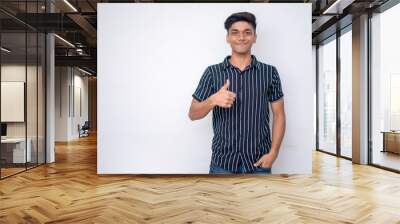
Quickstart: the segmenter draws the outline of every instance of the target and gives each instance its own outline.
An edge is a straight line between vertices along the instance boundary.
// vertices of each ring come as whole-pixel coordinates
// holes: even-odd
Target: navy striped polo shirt
[[[273,66],[259,62],[254,55],[251,55],[251,63],[242,71],[232,65],[229,61],[231,56],[227,56],[222,63],[208,66],[204,72],[195,91],[192,96],[200,102],[206,99],[218,91],[225,83],[228,78],[230,81],[229,91],[236,93],[236,98],[233,104],[230,108],[223,108],[216,105],[213,109],[212,122],[214,135],[212,142],[212,153],[211,164],[216,165],[232,172],[239,172],[242,165],[247,173],[255,170],[253,164],[269,151],[271,144],[271,136],[269,123],[270,119],[269,112],[269,103],[280,99],[283,95],[280,78],[277,69]]]

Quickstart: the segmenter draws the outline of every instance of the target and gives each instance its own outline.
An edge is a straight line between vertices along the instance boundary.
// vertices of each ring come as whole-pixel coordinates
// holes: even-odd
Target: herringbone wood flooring
[[[94,136],[77,141],[56,144],[56,163],[39,167],[0,181],[0,223],[214,223],[374,223],[400,223],[400,175],[368,166],[354,165],[351,162],[318,152],[313,153],[313,175],[225,176],[189,175],[106,175],[100,176],[96,174],[96,140]]]

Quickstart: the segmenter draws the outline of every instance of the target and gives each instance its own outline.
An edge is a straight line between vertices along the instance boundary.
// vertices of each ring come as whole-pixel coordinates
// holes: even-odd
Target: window
[[[371,100],[370,98],[371,109],[370,113],[372,124],[371,123],[372,152],[371,156],[373,164],[397,170],[400,170],[400,76],[400,64],[398,60],[400,49],[400,32],[398,32],[398,24],[400,20],[400,5],[397,5],[379,14],[374,14],[371,20],[371,38],[372,42],[371,57]]]
[[[336,38],[327,43],[319,46],[318,51],[318,113],[318,117],[319,121],[318,126],[318,149],[332,153],[336,153]]]
[[[344,156],[350,158],[352,157],[352,37],[351,26],[350,28],[351,29],[340,36],[340,123],[340,141],[341,145],[340,148],[341,156]]]

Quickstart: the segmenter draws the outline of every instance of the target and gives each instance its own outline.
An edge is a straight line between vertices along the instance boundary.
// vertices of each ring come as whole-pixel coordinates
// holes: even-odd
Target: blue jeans
[[[209,174],[255,174],[260,175],[271,174],[271,168],[256,167],[255,171],[253,172],[245,172],[244,168],[243,166],[239,167],[241,168],[239,172],[232,172],[221,167],[211,164],[210,167]]]

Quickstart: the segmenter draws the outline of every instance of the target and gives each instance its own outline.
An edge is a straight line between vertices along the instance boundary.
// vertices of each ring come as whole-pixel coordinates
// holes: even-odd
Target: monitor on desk
[[[1,123],[1,136],[2,138],[7,136],[7,124],[5,123]]]

